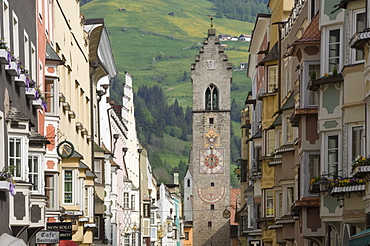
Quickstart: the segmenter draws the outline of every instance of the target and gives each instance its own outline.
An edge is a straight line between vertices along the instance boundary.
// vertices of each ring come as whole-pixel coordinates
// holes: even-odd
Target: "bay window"
[[[40,162],[41,156],[36,156],[32,155],[28,157],[28,178],[29,182],[33,184],[32,190],[36,193],[40,193],[41,192],[40,187],[41,189],[41,181],[40,172],[41,174],[40,166]]]
[[[318,177],[321,175],[320,172],[320,155],[318,154],[309,154],[308,157],[309,179],[307,180],[310,180]]]
[[[123,201],[123,207],[126,209],[130,208],[129,207],[129,194],[128,192],[124,192]]]
[[[305,86],[304,90],[307,91],[308,95],[307,106],[317,106],[318,104],[318,91],[307,90]],[[309,64],[308,67],[308,74],[306,75],[307,81],[307,82],[311,80],[311,76],[312,74],[316,74],[316,78],[319,78],[320,76],[320,64]]]
[[[63,195],[64,193],[63,203],[68,204],[72,204],[74,200],[73,193],[74,192],[73,185],[73,179],[74,181],[73,175],[73,171],[71,170],[64,170],[64,178]]]
[[[287,197],[286,202],[287,200],[285,214],[290,214],[291,212],[291,208],[294,202],[294,187],[287,187],[286,192],[287,192],[286,197]]]
[[[359,9],[361,10],[354,10],[353,12],[353,16],[352,20],[353,24],[353,28],[352,35],[364,31],[365,27],[366,14],[364,9]],[[353,49],[352,52],[353,52],[352,55],[353,59],[352,60],[354,63],[359,62],[363,62],[364,60],[364,51],[355,49]]]
[[[328,55],[327,57],[328,61],[328,73],[332,73],[336,68],[338,72],[339,70],[340,72],[341,49],[341,43],[340,45],[341,37],[341,31],[338,27],[338,29],[332,29],[328,31],[328,41],[327,45],[328,51],[327,49]]]
[[[47,107],[45,110],[47,114],[56,114],[57,107],[56,98],[56,89],[55,82],[56,80],[47,78],[45,81],[45,92],[44,90],[45,99],[47,106]]]
[[[269,66],[268,69],[268,92],[273,92],[277,87],[277,66]]]
[[[362,125],[358,125],[356,126],[352,126],[351,128],[350,135],[349,139],[350,139],[349,143],[351,144],[350,153],[350,158],[349,163],[350,163],[358,157],[364,155],[364,126]]]
[[[266,190],[265,191],[265,211],[266,217],[273,217],[274,215],[274,200],[273,191],[272,189],[268,189]]]
[[[56,198],[57,200],[56,187],[56,174],[48,173],[46,173],[45,176],[45,194],[48,198],[47,208],[51,209],[55,209],[57,207],[57,203]]]
[[[290,117],[286,117],[285,124],[285,142],[288,143],[292,143],[294,140],[294,130],[290,122]]]
[[[328,136],[327,137],[327,168],[328,174],[332,177],[334,177],[338,175],[339,165],[339,135],[330,135]]]
[[[266,151],[267,149],[266,155],[272,155],[274,150],[275,150],[275,134],[274,130],[270,130],[268,131],[267,132],[267,146]]]

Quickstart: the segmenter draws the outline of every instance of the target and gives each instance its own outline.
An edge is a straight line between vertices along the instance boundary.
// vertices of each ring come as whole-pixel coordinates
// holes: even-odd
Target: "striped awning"
[[[365,191],[365,184],[360,184],[362,185],[356,185],[340,187],[334,187],[331,192],[330,194],[334,194],[343,193],[352,192]]]
[[[350,41],[350,44],[351,48],[359,49],[362,50],[367,41],[370,40],[370,30],[368,29],[362,32],[358,33],[355,34]]]

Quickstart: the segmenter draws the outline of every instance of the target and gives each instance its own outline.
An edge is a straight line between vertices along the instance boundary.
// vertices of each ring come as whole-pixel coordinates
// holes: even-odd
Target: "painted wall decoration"
[[[210,128],[212,129],[207,130],[209,131],[204,135],[204,144],[205,148],[209,148],[212,145],[216,147],[220,146],[219,145],[219,136],[214,129]]]
[[[225,187],[208,187],[206,188],[198,187],[198,194],[201,200],[206,203],[216,203],[222,199],[225,193]]]

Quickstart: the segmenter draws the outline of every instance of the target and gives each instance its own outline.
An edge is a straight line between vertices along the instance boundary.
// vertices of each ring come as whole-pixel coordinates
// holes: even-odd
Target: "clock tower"
[[[229,218],[223,218],[223,212],[229,203],[230,189],[230,93],[232,74],[232,68],[216,34],[216,30],[212,28],[208,30],[208,37],[204,39],[203,45],[195,59],[196,63],[191,66],[192,71],[191,75],[193,90],[193,110],[192,114],[193,126],[192,152],[189,166],[189,170],[192,178],[191,190],[192,196],[193,246],[230,246]]]

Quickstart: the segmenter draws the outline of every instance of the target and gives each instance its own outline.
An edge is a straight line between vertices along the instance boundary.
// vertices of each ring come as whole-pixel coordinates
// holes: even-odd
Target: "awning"
[[[361,233],[356,234],[351,237],[350,238],[350,242],[349,246],[366,246],[370,245],[370,228],[369,228],[365,230],[360,232]]]
[[[5,246],[26,246],[25,242],[21,239],[14,237],[6,233],[3,233],[0,237],[0,245]]]

